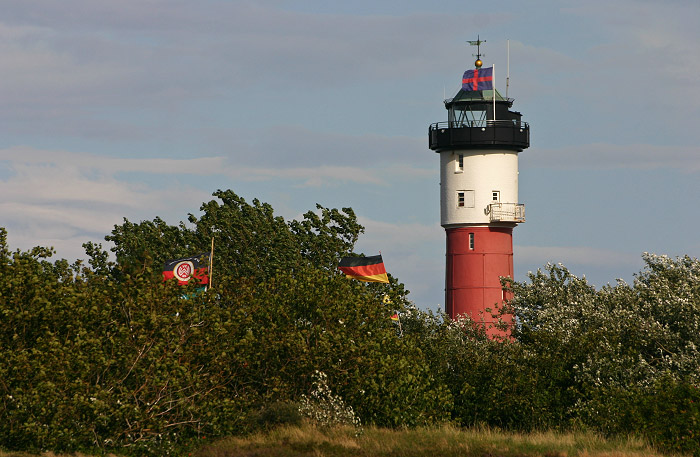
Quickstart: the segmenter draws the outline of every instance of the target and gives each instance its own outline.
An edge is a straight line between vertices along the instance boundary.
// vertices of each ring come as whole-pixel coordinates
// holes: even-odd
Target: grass
[[[56,454],[52,452],[46,452],[39,455],[42,457],[92,457],[92,456],[86,454],[80,453],[71,454],[67,455],[65,454]],[[21,452],[6,452],[0,451],[0,457],[36,457],[38,454],[33,454]],[[103,457],[120,457],[113,454],[107,454]]]
[[[592,433],[562,434],[550,432],[523,434],[508,433],[486,429],[463,430],[451,426],[398,430],[367,428],[358,437],[352,427],[321,430],[308,425],[297,427],[284,427],[265,433],[260,433],[246,437],[233,437],[224,439],[203,447],[193,453],[193,457],[311,457],[341,457],[345,456],[392,457],[599,457],[643,457],[662,456],[640,440],[631,438],[626,440],[606,440]]]
[[[379,457],[633,457],[662,457],[642,440],[633,438],[623,440],[606,440],[593,433],[564,433],[546,432],[523,434],[505,432],[489,429],[461,429],[450,426],[394,430],[367,426],[359,436],[353,427],[337,427],[324,430],[305,424],[300,426],[288,426],[243,437],[233,437],[225,438],[203,446],[188,455],[195,457],[332,457],[356,456]],[[0,457],[33,457],[29,454],[0,452]],[[52,453],[44,453],[41,457],[68,457]],[[77,454],[72,457],[90,457],[83,454]]]

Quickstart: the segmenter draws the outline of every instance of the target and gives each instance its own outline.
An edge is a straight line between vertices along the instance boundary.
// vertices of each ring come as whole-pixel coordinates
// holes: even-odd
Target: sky
[[[481,37],[484,66],[495,65],[496,88],[505,93],[506,67],[510,68],[509,96],[530,126],[532,146],[519,154],[519,203],[525,204],[527,220],[513,231],[515,280],[550,263],[561,263],[597,287],[622,279],[629,284],[643,267],[642,253],[700,256],[700,14],[698,1],[469,1],[383,0],[340,2],[313,0],[119,0],[0,0],[0,101],[0,227],[6,227],[11,250],[53,245],[59,258],[84,258],[83,242],[101,242],[123,218],[136,222],[160,217],[173,225],[195,213],[216,189],[231,189],[250,202],[254,197],[271,204],[279,215],[292,220],[319,204],[331,208],[352,207],[365,229],[355,249],[370,256],[381,252],[388,271],[405,284],[416,306],[433,310],[444,306],[445,233],[439,224],[439,156],[428,148],[428,125],[448,119],[443,101],[459,91],[462,73],[473,66],[475,50],[465,42]]]

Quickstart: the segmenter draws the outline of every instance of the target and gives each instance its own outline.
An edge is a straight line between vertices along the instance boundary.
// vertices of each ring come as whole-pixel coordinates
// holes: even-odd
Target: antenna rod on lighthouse
[[[509,55],[509,40],[507,40],[507,70],[506,89],[506,99],[508,99],[509,79]]]
[[[492,75],[494,83],[493,86],[493,117],[494,125],[495,127],[496,115],[496,89],[495,80],[496,82],[495,73],[495,64],[492,64]]]

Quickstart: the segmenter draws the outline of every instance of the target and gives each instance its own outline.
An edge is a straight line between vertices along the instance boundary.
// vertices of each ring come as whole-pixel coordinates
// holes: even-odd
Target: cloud
[[[357,167],[326,166],[312,167],[275,168],[241,167],[230,166],[229,168],[220,171],[227,176],[236,178],[242,181],[268,181],[282,179],[296,181],[298,187],[325,187],[348,183],[384,185],[377,172]]]
[[[66,170],[92,170],[112,174],[123,172],[142,172],[146,170],[150,173],[163,174],[181,174],[208,175],[223,166],[225,159],[221,157],[200,157],[189,159],[137,158],[118,158],[93,154],[68,151],[39,149],[27,146],[16,146],[0,150],[0,161],[11,163],[13,167],[23,170],[30,175],[29,170],[37,171],[46,166],[60,168]]]
[[[328,132],[298,125],[277,125],[272,127],[267,127],[242,131],[237,129],[226,132],[218,132],[216,141],[221,144],[220,148],[229,151],[227,155],[240,164],[266,166],[271,168],[325,166],[350,166],[373,167],[399,164],[416,168],[434,167],[436,158],[427,150],[425,137],[391,136],[368,133],[356,135],[340,132]]]
[[[158,158],[120,158],[60,150],[46,150],[23,146],[18,146],[0,150],[0,212],[5,216],[2,223],[10,230],[10,240],[25,248],[58,240],[101,238],[125,217],[133,220],[150,219],[158,215],[174,224],[187,213],[181,208],[196,208],[209,198],[209,193],[190,186],[188,177],[197,176],[209,179],[218,176],[237,182],[274,181],[287,180],[297,187],[316,187],[331,188],[349,184],[358,184],[383,188],[390,184],[386,182],[387,170],[378,167],[366,168],[361,167],[326,165],[303,167],[266,167],[236,166],[233,160],[223,157],[205,157],[186,159]],[[402,165],[392,179],[412,180],[428,171]],[[75,245],[69,255],[80,255]],[[390,231],[379,226],[377,231],[382,233]],[[410,229],[416,233],[421,230],[418,225]],[[168,177],[165,180],[154,179],[158,176]]]
[[[428,241],[443,244],[445,235],[444,232],[437,221],[433,224],[390,222],[376,220],[365,217],[359,217],[359,223],[365,227],[367,232],[372,232],[371,244],[364,246],[369,249],[383,250],[390,246],[397,251],[412,251],[423,242]]]
[[[617,267],[632,271],[641,264],[640,256],[636,254],[632,254],[590,247],[552,246],[522,246],[516,245],[514,248],[514,257],[517,258],[519,264],[525,264],[544,265],[548,263],[561,263],[567,266],[575,265],[589,267]]]
[[[98,197],[103,204],[108,194],[113,201],[130,201],[133,191],[144,190],[139,184],[129,183],[129,190],[120,189],[121,184],[115,176],[125,173],[137,173],[155,175],[223,176],[244,181],[265,181],[282,179],[296,181],[298,185],[315,187],[351,183],[385,185],[383,169],[375,163],[361,160],[367,166],[322,165],[302,167],[279,164],[275,166],[239,166],[236,159],[221,157],[199,157],[187,159],[161,158],[121,158],[59,150],[43,150],[25,146],[17,146],[0,150],[0,163],[5,163],[7,172],[13,177],[3,183],[8,195],[20,195],[28,185],[35,190],[30,194],[40,199],[50,195],[55,199],[76,199],[87,201]],[[406,164],[397,167],[397,172],[391,174],[393,178],[404,176],[408,179],[418,176],[432,176],[434,170],[412,167]],[[94,186],[98,186],[106,192],[90,192]],[[298,146],[290,145],[289,150],[298,150]],[[382,159],[383,167],[387,165]]]
[[[523,168],[537,167],[546,168],[575,170],[588,169],[598,170],[613,169],[633,169],[642,170],[665,169],[676,169],[686,173],[700,173],[700,149],[696,146],[656,145],[646,144],[634,144],[620,145],[600,143],[576,145],[552,149],[533,147],[521,158]]]
[[[445,233],[437,221],[433,224],[389,222],[358,216],[359,223],[365,227],[365,235],[361,236],[354,251],[374,256],[381,251],[387,270],[405,284],[412,294],[408,297],[418,305],[431,309],[435,309],[434,297],[440,297],[441,302],[444,295],[444,271],[445,267],[444,254]]]
[[[622,0],[612,3],[600,1],[578,2],[564,11],[598,22],[604,42],[589,48],[589,55],[595,59],[596,67],[601,69],[604,83],[598,87],[605,87],[601,92],[610,96],[613,101],[625,97],[649,110],[649,115],[654,115],[653,105],[669,110],[682,111],[681,116],[691,112],[696,113],[700,102],[700,60],[690,57],[700,55],[700,33],[696,25],[700,19],[700,3],[684,0],[665,2],[638,0]],[[665,113],[658,118],[659,122],[674,113]],[[589,71],[583,75],[590,82],[591,75]],[[604,9],[606,14],[599,14]]]
[[[148,181],[130,181],[117,177],[121,173],[137,171],[152,167],[164,173],[181,172],[201,173],[197,163],[189,160],[151,159],[116,159],[81,153],[41,150],[24,146],[0,150],[0,193],[3,197],[0,203],[0,213],[4,215],[2,223],[7,229],[11,246],[26,249],[36,245],[49,245],[60,246],[59,256],[73,258],[82,255],[81,243],[90,240],[100,239],[125,217],[132,219],[152,219],[158,213],[166,219],[183,217],[182,208],[198,207],[209,195],[199,190],[176,183],[161,187],[150,185]]]
[[[444,44],[452,41],[452,30],[483,23],[483,15],[418,13],[397,15],[361,15],[327,14],[292,11],[253,2],[187,2],[123,0],[118,3],[68,0],[58,5],[50,1],[41,0],[30,4],[15,2],[5,8],[0,29],[0,57],[6,66],[0,87],[3,99],[26,117],[37,116],[59,118],[69,113],[88,118],[105,106],[118,107],[129,106],[143,108],[145,104],[174,108],[194,99],[219,97],[250,86],[268,87],[271,92],[303,87],[315,89],[361,84],[370,80],[391,81],[399,76],[405,80],[432,73],[452,60],[455,49]],[[503,22],[503,16],[494,15],[490,22]]]

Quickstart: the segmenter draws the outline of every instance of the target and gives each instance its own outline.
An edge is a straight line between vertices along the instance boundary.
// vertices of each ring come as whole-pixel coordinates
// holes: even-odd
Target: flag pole
[[[496,83],[495,72],[495,64],[493,64],[492,67],[493,90],[493,116],[494,126],[495,128],[496,114],[496,96],[495,98],[496,92],[496,86],[495,81]]]
[[[213,283],[212,279],[213,277],[213,265],[214,245],[214,238],[212,235],[211,243],[211,247],[209,263],[209,288],[211,288]]]
[[[509,79],[509,60],[510,56],[509,49],[509,40],[507,40],[507,70],[506,89],[506,99],[508,99]]]

